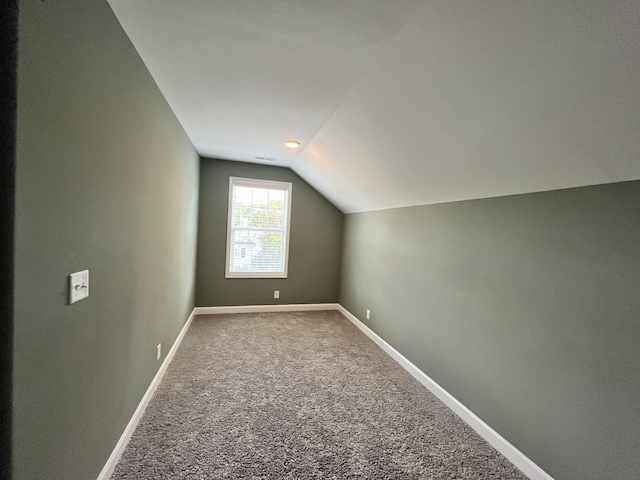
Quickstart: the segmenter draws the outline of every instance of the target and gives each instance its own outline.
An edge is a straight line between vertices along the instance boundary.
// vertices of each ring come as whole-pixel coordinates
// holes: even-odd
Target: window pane
[[[232,248],[233,254],[230,269],[231,272],[278,272],[283,271],[284,263],[284,251],[283,232],[279,231],[243,230],[238,229],[234,231],[234,239]],[[244,256],[241,254],[244,250]]]
[[[274,228],[283,229],[285,225],[284,218],[285,220],[286,211],[284,208],[283,202],[279,201],[272,201],[269,207],[268,212],[268,228]]]
[[[229,227],[229,255],[227,269],[229,275],[235,273],[249,275],[272,274],[276,276],[286,275],[286,244],[288,237],[289,194],[291,184],[282,182],[269,182],[256,180],[232,178],[230,184],[231,188],[230,197],[231,203],[230,207],[231,223]],[[241,184],[236,186],[235,181]],[[255,187],[249,185],[256,183]]]
[[[267,207],[251,207],[248,211],[248,220],[245,226],[256,228],[267,228]]]
[[[252,204],[252,188],[247,187],[235,186],[234,189],[234,202],[249,206]]]
[[[268,202],[268,195],[269,191],[264,189],[257,188],[253,188],[252,191],[253,192],[252,205],[266,205]]]

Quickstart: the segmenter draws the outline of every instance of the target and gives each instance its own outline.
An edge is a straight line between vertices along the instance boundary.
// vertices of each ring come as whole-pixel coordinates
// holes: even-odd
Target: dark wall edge
[[[13,310],[13,299],[15,187],[16,148],[17,76],[18,0],[6,0],[0,8],[0,113],[0,192],[0,273],[0,478],[11,479],[12,399]]]

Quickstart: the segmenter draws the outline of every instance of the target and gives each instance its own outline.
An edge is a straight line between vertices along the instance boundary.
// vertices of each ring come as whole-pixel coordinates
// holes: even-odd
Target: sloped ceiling
[[[640,2],[424,0],[109,0],[112,8],[201,156],[289,166],[346,213],[640,179]],[[304,144],[298,151],[289,151],[282,143],[292,137]],[[256,160],[256,156],[276,157],[272,162]]]

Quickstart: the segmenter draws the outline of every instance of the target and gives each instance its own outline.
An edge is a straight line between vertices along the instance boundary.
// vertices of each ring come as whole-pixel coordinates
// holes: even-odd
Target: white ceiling
[[[424,0],[109,0],[112,8],[201,156],[290,167],[346,213],[640,179],[640,2]],[[304,144],[300,151],[289,151],[282,142],[292,137]],[[255,161],[256,156],[277,157],[274,162]]]

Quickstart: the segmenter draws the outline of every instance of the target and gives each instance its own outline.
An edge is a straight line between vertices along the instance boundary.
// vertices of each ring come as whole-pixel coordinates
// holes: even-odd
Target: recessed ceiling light
[[[301,143],[299,141],[295,140],[287,140],[284,142],[287,147],[291,149],[296,149],[300,147],[301,145]]]

